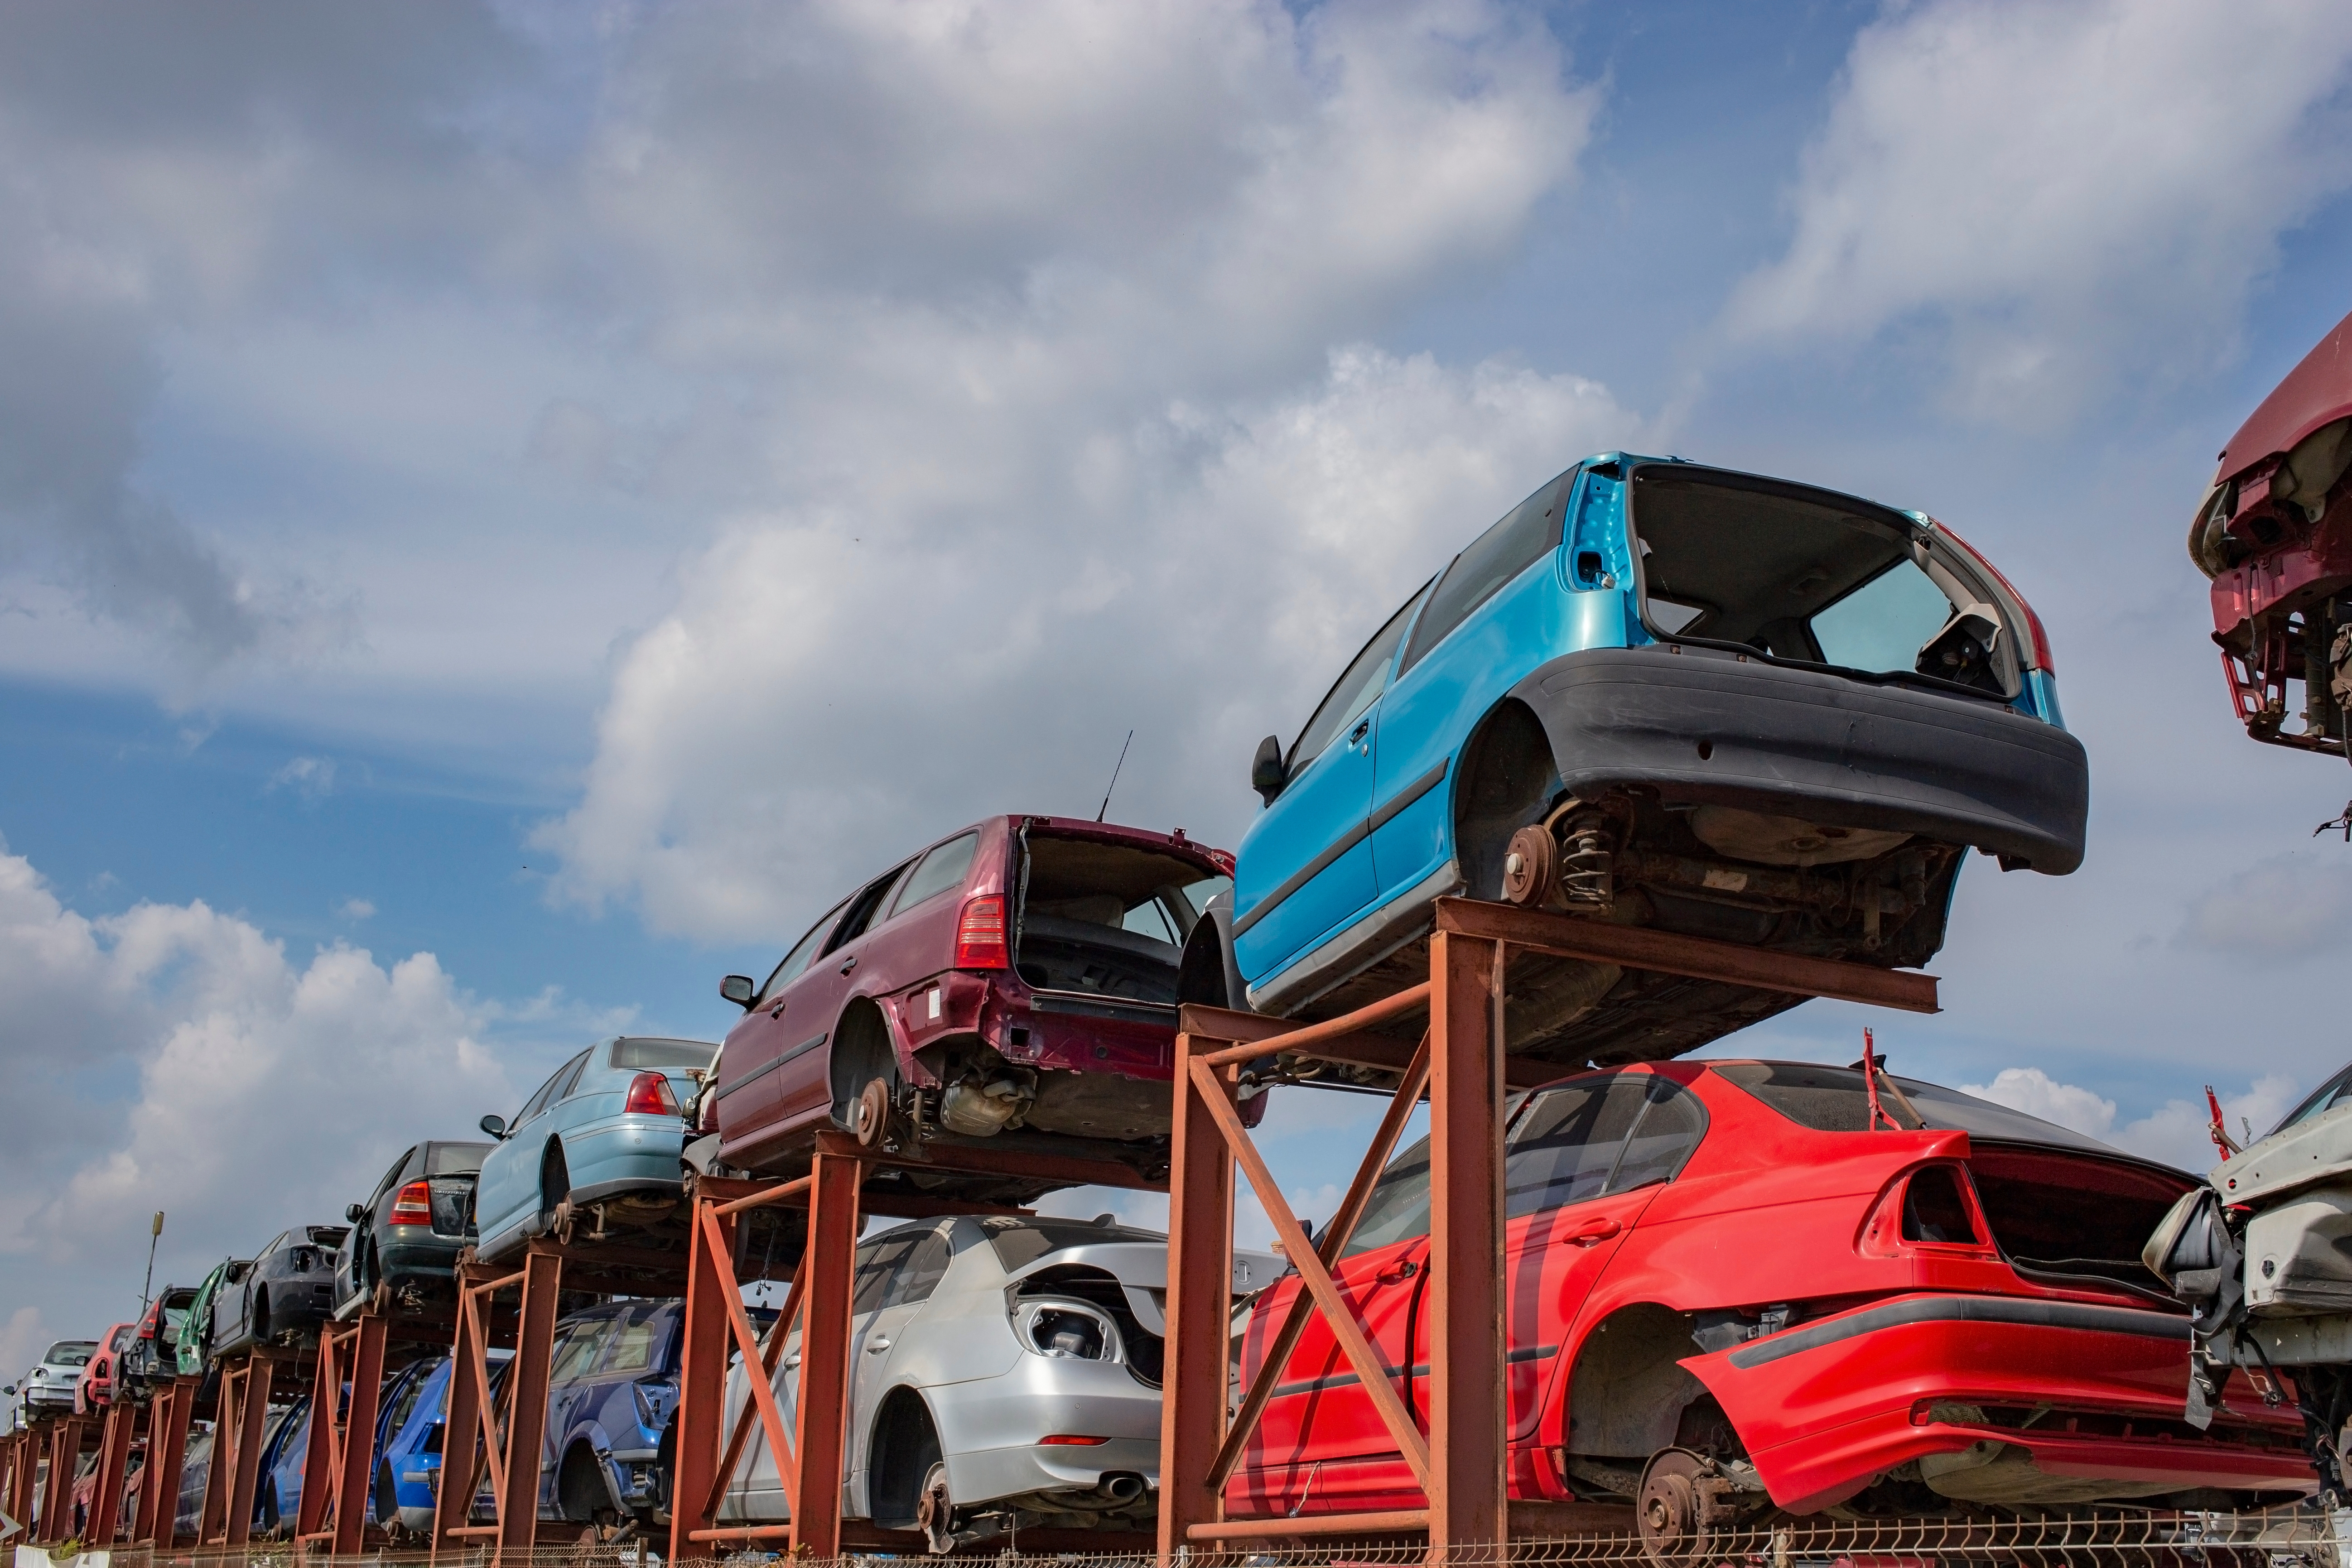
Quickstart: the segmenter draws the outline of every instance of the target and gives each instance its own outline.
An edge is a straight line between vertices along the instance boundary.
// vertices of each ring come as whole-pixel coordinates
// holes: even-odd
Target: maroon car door
[[[820,1119],[830,1108],[832,1099],[829,1071],[831,1033],[853,988],[853,977],[863,959],[866,935],[887,904],[890,892],[908,866],[901,864],[861,890],[809,964],[781,993],[785,1045],[780,1068],[775,1073],[776,1127],[797,1129]]]
[[[787,1020],[784,993],[824,944],[850,902],[845,899],[815,923],[771,973],[755,1003],[728,1034],[717,1063],[718,1126],[724,1157],[735,1159],[767,1134],[778,1118],[778,1081],[793,1042],[790,1030],[800,1021],[797,1016]]]

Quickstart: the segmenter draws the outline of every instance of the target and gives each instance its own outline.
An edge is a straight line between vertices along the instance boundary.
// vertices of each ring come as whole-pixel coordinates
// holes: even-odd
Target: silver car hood
[[[2341,1178],[2352,1169],[2352,1103],[2335,1108],[2307,1123],[2281,1131],[2256,1143],[2220,1164],[2207,1177],[2227,1202],[2242,1203],[2275,1197],[2320,1181]]]
[[[1007,1275],[1009,1280],[1017,1281],[1048,1270],[1071,1265],[1086,1265],[1103,1270],[1119,1281],[1129,1307],[1143,1328],[1164,1338],[1168,1251],[1164,1244],[1107,1242],[1059,1249]],[[1232,1290],[1236,1298],[1247,1297],[1271,1285],[1287,1270],[1285,1262],[1273,1253],[1235,1249],[1233,1260]]]

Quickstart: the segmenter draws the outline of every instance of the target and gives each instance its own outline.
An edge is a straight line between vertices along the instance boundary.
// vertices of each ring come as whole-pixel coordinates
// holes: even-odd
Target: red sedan
[[[1582,1075],[1528,1097],[1507,1135],[1510,1495],[1517,1499],[1642,1504],[1645,1533],[1681,1533],[1770,1512],[1970,1513],[2160,1498],[2203,1507],[2312,1490],[2293,1398],[2273,1406],[2243,1375],[2231,1383],[2210,1430],[2183,1421],[2189,1322],[2137,1260],[2143,1239],[2192,1178],[2013,1111],[1924,1082],[1843,1068],[1770,1061],[1666,1061]],[[1232,1517],[1415,1508],[1422,1496],[1344,1355],[1318,1317],[1298,1345],[1226,1498]],[[1428,1160],[1425,1143],[1391,1164],[1336,1273],[1416,1416],[1426,1422]],[[1252,1378],[1300,1282],[1293,1275],[1259,1299],[1244,1343],[1242,1374]]]

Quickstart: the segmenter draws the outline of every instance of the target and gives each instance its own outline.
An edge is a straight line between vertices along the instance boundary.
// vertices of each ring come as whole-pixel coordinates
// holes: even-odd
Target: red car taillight
[[[419,1225],[430,1227],[432,1221],[430,1184],[423,1179],[405,1184],[396,1197],[387,1215],[388,1223],[394,1225]]]
[[[666,1076],[660,1072],[647,1071],[636,1074],[630,1084],[624,1108],[626,1113],[667,1115],[674,1118],[679,1116],[680,1110]]]
[[[961,968],[1003,968],[1008,960],[1005,935],[1004,901],[1001,895],[982,895],[969,899],[962,907],[957,931],[954,967]]]

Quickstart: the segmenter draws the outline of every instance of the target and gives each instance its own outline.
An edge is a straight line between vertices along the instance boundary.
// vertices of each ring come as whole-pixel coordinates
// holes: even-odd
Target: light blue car
[[[685,1131],[679,1107],[696,1092],[693,1070],[709,1070],[719,1048],[713,1043],[661,1038],[621,1037],[602,1042],[562,1064],[509,1122],[494,1114],[482,1117],[480,1127],[499,1142],[483,1159],[475,1196],[478,1257],[495,1261],[569,1218],[593,1233],[654,1227],[673,1216],[682,1193],[680,1156]]]
[[[2084,748],[2062,728],[2047,638],[2030,607],[1984,559],[1932,518],[1815,487],[1668,460],[1605,453],[1559,475],[1486,532],[1386,620],[1287,747],[1267,737],[1252,770],[1265,807],[1241,843],[1232,903],[1196,927],[1184,958],[1184,998],[1284,1016],[1328,1017],[1425,977],[1433,900],[1454,894],[1882,967],[1918,965],[1938,948],[1958,863],[1971,846],[2014,868],[2065,874],[2082,860],[2088,787]],[[1562,960],[1558,973],[1511,977],[1542,1004],[1515,1011],[1511,1050],[1555,1051],[1576,1065],[1670,1057],[1795,1003],[1778,994]]]

